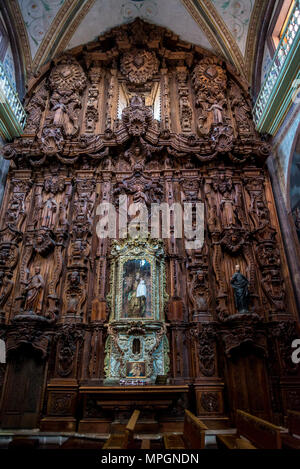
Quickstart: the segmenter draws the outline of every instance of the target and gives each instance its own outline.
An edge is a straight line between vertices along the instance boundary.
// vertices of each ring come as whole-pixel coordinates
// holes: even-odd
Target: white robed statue
[[[139,297],[144,297],[142,296],[146,297],[146,285],[144,280],[142,279],[141,279],[137,287],[137,291],[136,296]]]

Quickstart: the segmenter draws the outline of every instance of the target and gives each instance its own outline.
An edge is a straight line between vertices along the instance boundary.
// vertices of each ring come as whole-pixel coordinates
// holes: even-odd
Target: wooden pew
[[[236,434],[230,435],[217,435],[217,441],[219,449],[281,449],[282,445],[281,434],[281,428],[271,423],[240,410],[237,410],[236,422],[237,430]]]
[[[288,417],[287,421],[288,429],[288,434],[283,434],[282,437],[283,448],[286,449],[300,449],[300,412],[294,411],[290,411],[290,409],[287,413]]]
[[[134,410],[134,411],[129,420],[124,432],[120,434],[112,434],[107,441],[103,445],[102,449],[124,449],[128,448],[133,441],[134,437],[134,430],[138,419],[140,414],[140,410]]]
[[[203,449],[205,446],[205,432],[208,428],[193,414],[189,411],[185,409],[184,428],[183,434],[168,434],[164,435],[164,445],[166,449]]]
[[[86,438],[74,437],[69,437],[60,447],[60,449],[65,450],[87,450],[85,449],[94,450],[99,450],[99,447],[101,447],[104,438],[101,438],[101,442],[100,439],[92,438],[84,437]]]
[[[149,439],[142,439],[141,446],[140,450],[141,449],[148,450],[151,448],[151,440]]]

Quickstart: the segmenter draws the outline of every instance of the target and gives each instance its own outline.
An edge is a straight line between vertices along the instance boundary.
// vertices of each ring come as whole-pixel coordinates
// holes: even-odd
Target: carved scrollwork
[[[230,370],[230,358],[236,352],[242,360],[250,347],[271,355],[271,345],[267,349],[266,334],[270,327],[269,342],[277,353],[271,377],[297,374],[288,358],[291,340],[296,336],[291,325],[272,326],[272,322],[296,315],[290,279],[273,204],[272,191],[265,163],[270,147],[256,132],[253,125],[247,86],[231,65],[191,44],[184,44],[173,32],[138,20],[107,32],[98,40],[84,47],[77,47],[44,67],[39,75],[31,78],[26,102],[28,119],[24,134],[3,149],[4,157],[11,160],[6,192],[4,196],[0,234],[0,322],[9,335],[8,346],[12,350],[25,343],[46,355],[52,335],[56,335],[56,347],[52,349],[46,378],[55,379],[55,385],[64,387],[47,407],[53,415],[72,416],[75,425],[75,401],[71,404],[76,378],[81,383],[91,380],[118,385],[123,380],[140,378],[149,384],[169,379],[170,386],[194,383],[198,411],[214,414],[223,412],[221,380],[228,386]],[[177,226],[186,227],[185,208],[192,207],[191,227],[195,229],[198,219],[197,204],[204,203],[203,246],[194,250],[184,234],[178,236]],[[133,233],[120,223],[120,214],[125,214],[130,227],[147,227],[158,204],[158,234]],[[100,236],[97,209],[103,201],[110,210],[100,214],[100,221],[114,217],[115,235]],[[96,400],[93,396],[83,411],[92,418],[107,418],[107,409],[95,409]],[[250,303],[240,309],[237,299],[242,274]],[[130,210],[134,203],[147,208],[138,221],[141,212]],[[253,367],[262,377],[262,365],[254,360]],[[278,400],[285,397],[279,384]],[[132,376],[133,368],[144,374]],[[218,364],[224,367],[224,374],[218,371]],[[233,274],[237,283],[231,283]]]
[[[232,227],[225,230],[224,229],[223,235],[220,241],[221,246],[227,251],[232,254],[237,254],[242,251],[245,243],[249,234],[244,231],[244,230],[237,228]]]
[[[217,392],[202,392],[201,395],[201,405],[205,411],[210,412],[219,412],[219,396]]]
[[[75,355],[77,350],[77,345],[80,345],[82,343],[84,336],[84,331],[72,324],[65,324],[56,332],[55,339],[58,343],[57,347],[58,359],[58,371],[59,376],[66,377],[70,375],[73,371]]]
[[[130,105],[123,110],[122,115],[122,122],[130,135],[137,137],[144,135],[149,127],[153,125],[153,116],[152,112],[149,108],[145,106],[142,99],[138,96],[134,96],[130,101]]]
[[[200,370],[203,375],[207,377],[210,377],[214,375],[216,370],[215,361],[216,363],[216,338],[217,336],[215,326],[212,324],[203,324],[199,331],[199,328],[191,329],[191,336],[196,342]]]
[[[230,357],[233,351],[239,348],[244,344],[249,344],[256,348],[265,354],[267,348],[266,339],[266,335],[261,325],[261,318],[255,314],[243,314],[238,314],[230,316],[225,320],[226,327],[220,331],[224,345],[226,355]]]
[[[6,349],[8,353],[17,349],[24,344],[30,346],[41,354],[42,358],[45,359],[48,353],[50,343],[52,339],[52,332],[46,328],[50,323],[50,321],[42,317],[31,315],[20,315],[14,319],[12,328],[7,332]]]

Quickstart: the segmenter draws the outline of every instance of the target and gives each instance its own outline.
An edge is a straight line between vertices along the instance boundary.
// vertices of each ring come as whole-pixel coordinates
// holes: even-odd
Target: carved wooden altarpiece
[[[182,421],[184,408],[188,407],[212,426],[233,415],[238,408],[280,422],[288,409],[300,410],[300,368],[291,361],[291,343],[299,334],[297,313],[266,163],[270,146],[255,132],[247,83],[229,64],[196,46],[185,43],[168,30],[137,20],[131,24],[115,28],[94,42],[76,48],[48,63],[28,84],[27,105],[28,117],[24,135],[4,147],[4,156],[11,161],[2,209],[0,233],[0,333],[6,344],[8,358],[5,375],[1,375],[2,397],[2,427],[38,427],[50,430],[107,431],[111,422],[129,415],[136,404],[142,410],[141,419],[145,417],[167,427],[168,422]],[[117,232],[116,240],[97,236],[98,205],[111,203],[119,212],[121,195],[128,203],[159,204],[204,204],[204,245],[194,250],[183,238],[177,237],[172,212],[170,222],[170,237],[147,241],[145,247]],[[123,399],[118,405],[118,384],[114,381],[111,401],[104,390],[109,378],[126,379],[132,376],[147,380],[148,385],[139,387],[139,399]],[[249,307],[247,313],[237,313],[231,280],[237,264],[249,283]],[[167,383],[158,389],[154,379],[160,374],[167,375]],[[143,401],[143,389],[150,386],[153,392]],[[119,371],[111,373],[111,365],[117,361]],[[143,276],[136,276],[137,264]],[[134,393],[128,385],[128,396]]]

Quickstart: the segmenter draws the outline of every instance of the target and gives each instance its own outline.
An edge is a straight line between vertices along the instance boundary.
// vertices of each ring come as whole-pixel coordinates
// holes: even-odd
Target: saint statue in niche
[[[239,313],[248,313],[249,297],[249,293],[248,289],[249,281],[245,276],[241,274],[239,265],[236,265],[236,270],[230,282],[234,290],[235,305]]]
[[[151,267],[149,262],[144,259],[131,259],[124,263],[123,270],[123,301],[121,317],[124,318],[152,318],[151,305]]]
[[[35,273],[31,276],[30,275],[28,279],[25,283],[24,294],[25,300],[24,311],[31,311],[37,314],[40,314],[42,309],[42,304],[43,296],[42,296],[44,285],[44,280],[40,272],[40,267],[36,265],[35,269]]]

